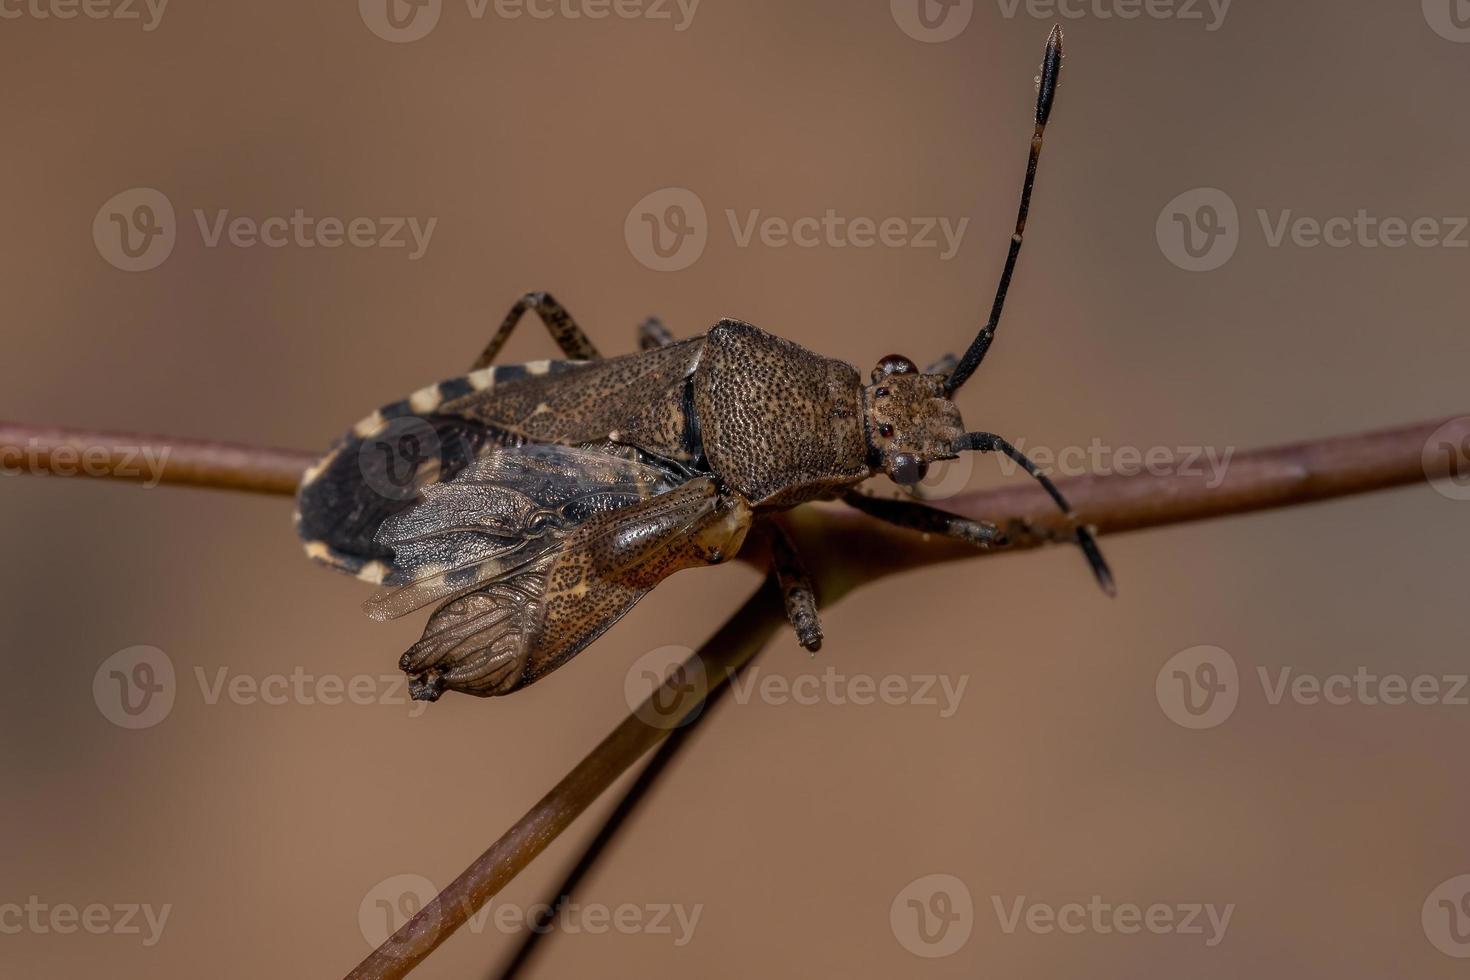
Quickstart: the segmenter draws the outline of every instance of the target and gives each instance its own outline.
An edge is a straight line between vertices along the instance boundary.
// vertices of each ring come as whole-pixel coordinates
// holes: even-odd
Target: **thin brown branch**
[[[185,438],[0,422],[0,472],[111,479],[154,485],[159,483],[273,494],[293,495],[304,470],[316,461],[318,454]]]
[[[1104,534],[1158,527],[1340,497],[1450,476],[1460,459],[1455,453],[1470,443],[1470,416],[1382,431],[1237,454],[1216,487],[1200,474],[1081,477],[1058,482],[1084,520]],[[699,700],[683,697],[672,681],[627,719],[441,894],[351,973],[350,978],[401,978],[505,886],[609,786],[670,731],[666,715],[658,726],[645,723],[655,697],[693,711]],[[147,447],[168,451],[158,479],[162,482],[288,494],[312,458],[309,454],[152,437],[0,424],[0,467],[5,472],[41,472],[137,479],[124,471],[128,453]],[[969,548],[884,527],[846,508],[823,506],[797,509],[787,521],[813,563],[823,601],[830,604],[866,581],[909,568],[980,554]],[[753,656],[784,622],[779,596],[768,583],[686,663],[686,675],[705,676],[712,691]],[[1029,484],[965,494],[945,503],[952,510],[1002,523],[1020,520],[1040,529],[1059,529],[1061,521],[1042,492]],[[58,464],[58,448],[81,454],[100,446],[93,458],[108,461],[86,472]],[[1428,441],[1440,430],[1452,452],[1434,452]],[[1044,543],[1040,535],[1020,545]]]

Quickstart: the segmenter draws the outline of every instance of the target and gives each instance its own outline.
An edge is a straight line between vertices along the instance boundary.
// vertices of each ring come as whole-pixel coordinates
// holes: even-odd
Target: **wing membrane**
[[[380,620],[397,618],[433,602],[483,586],[535,566],[540,558],[557,550],[574,529],[592,517],[617,511],[672,489],[681,480],[677,473],[638,459],[635,451],[614,446],[586,447],[535,444],[492,451],[450,481],[425,487],[416,506],[385,521],[375,537],[376,544],[393,552],[392,573],[384,583],[389,587],[363,605],[370,617]]]
[[[435,701],[445,688],[486,697],[510,693],[538,679],[569,660],[610,627],[662,579],[677,570],[710,561],[698,540],[713,518],[718,523],[719,498],[712,480],[700,477],[621,512],[595,515],[566,536],[558,549],[541,555],[502,577],[448,601],[432,614],[423,636],[402,658],[399,666],[411,675],[414,698]],[[723,542],[737,547],[749,522],[748,510],[732,519]]]

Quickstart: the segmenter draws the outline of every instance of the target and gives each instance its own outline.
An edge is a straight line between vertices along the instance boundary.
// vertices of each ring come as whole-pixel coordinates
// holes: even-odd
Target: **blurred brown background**
[[[876,0],[703,0],[690,20],[670,1],[640,17],[512,19],[450,0],[421,40],[388,42],[381,3],[168,4],[161,17],[57,19],[43,1],[0,5],[3,418],[317,448],[379,404],[462,370],[521,291],[554,289],[605,352],[631,349],[636,321],[657,311],[682,335],[732,314],[866,369],[895,348],[922,361],[967,344],[991,295],[1013,217],[1049,4],[977,2],[962,33],[936,44],[910,37],[917,10]],[[826,648],[813,662],[784,634],[759,661],[764,675],[967,679],[960,705],[729,702],[577,901],[701,909],[691,942],[652,931],[557,936],[537,975],[646,976],[1463,976],[1464,963],[1434,948],[1420,914],[1433,890],[1470,869],[1464,765],[1470,706],[1270,704],[1256,672],[1462,674],[1470,505],[1424,488],[1107,541],[1122,597],[1105,600],[1064,550],[910,573],[829,610]],[[355,963],[415,875],[442,886],[623,717],[625,674],[650,649],[697,645],[757,582],[745,566],[676,576],[576,663],[521,695],[493,703],[453,696],[421,713],[376,679],[370,705],[210,699],[218,678],[389,676],[423,619],[374,626],[357,609],[368,588],[307,563],[282,499],[9,476],[0,480],[4,686],[0,686],[0,976],[336,976]],[[970,423],[1040,446],[1247,448],[1464,412],[1470,251],[1455,247],[1271,246],[1257,216],[1446,218],[1467,214],[1463,103],[1470,53],[1444,4],[1236,3],[1225,13],[1192,1],[1126,20],[1127,0],[1066,5],[1068,59],[1022,265],[996,352],[960,400]],[[961,249],[739,246],[725,213],[797,216],[970,218]],[[208,246],[193,215],[286,216],[438,219],[428,249]],[[995,906],[1090,902],[1235,906],[1223,941],[1190,934],[1006,931]],[[1161,711],[1154,680],[1171,656],[1202,644],[1224,648],[1239,667],[1239,707],[1217,728],[1187,731]],[[177,211],[174,252],[152,271],[125,273],[103,259],[91,229],[105,201],[132,188],[158,189]],[[708,248],[687,270],[657,273],[640,262],[623,229],[639,199],[669,186],[693,190],[708,210]],[[1215,272],[1180,270],[1155,232],[1164,205],[1195,188],[1221,188],[1239,209],[1239,250]],[[105,659],[140,644],[164,651],[175,671],[173,710],[151,727],[126,731],[105,717]],[[938,873],[963,881],[975,911],[943,959],[905,926],[909,883]],[[147,905],[171,910],[161,935],[60,933],[4,906]],[[491,921],[448,941],[419,976],[482,976],[513,944]],[[496,903],[521,908],[541,898],[593,824],[585,820]],[[515,360],[549,356],[546,335],[528,324],[510,347]],[[980,460],[971,482],[997,480],[994,460]]]

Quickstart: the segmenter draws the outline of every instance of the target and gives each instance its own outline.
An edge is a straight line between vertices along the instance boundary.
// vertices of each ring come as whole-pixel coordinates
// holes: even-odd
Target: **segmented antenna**
[[[984,359],[995,336],[1022,245],[1046,126],[1050,116],[1059,82],[1063,59],[1063,37],[1061,26],[1056,24],[1048,37],[1040,78],[1035,118],[1035,129],[1031,144],[1017,221],[1004,268],[989,319],[946,382],[944,391],[950,397],[965,383]]]

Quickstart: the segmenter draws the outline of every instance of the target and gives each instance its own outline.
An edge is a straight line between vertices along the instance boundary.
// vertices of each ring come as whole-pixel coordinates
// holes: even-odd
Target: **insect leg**
[[[658,317],[654,316],[645,320],[638,328],[638,338],[640,350],[647,351],[674,344],[675,340],[673,335]]]
[[[1059,508],[1076,524],[1076,513],[1052,481],[1041,471],[1039,467],[1008,441],[996,435],[988,433],[972,433],[964,436],[956,446],[957,451],[999,452],[1018,464],[1039,483]],[[1117,594],[1112,574],[1091,533],[1085,526],[1077,525],[1074,532],[1075,543],[1080,547],[1101,587],[1110,595]]]
[[[982,548],[1001,546],[1006,543],[1006,534],[993,524],[961,516],[918,502],[874,497],[852,490],[843,495],[844,502],[872,517],[903,528],[963,540]]]
[[[796,632],[800,644],[813,654],[821,648],[823,635],[818,614],[817,599],[810,575],[789,536],[781,526],[772,522],[767,525],[772,552],[772,568],[782,593],[788,618]]]
[[[536,312],[563,353],[571,360],[596,360],[602,358],[593,344],[566,310],[547,292],[533,292],[525,295],[513,306],[497,332],[471,367],[471,371],[478,371],[492,364],[524,315],[531,310]]]

